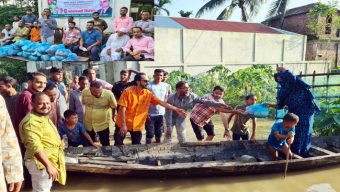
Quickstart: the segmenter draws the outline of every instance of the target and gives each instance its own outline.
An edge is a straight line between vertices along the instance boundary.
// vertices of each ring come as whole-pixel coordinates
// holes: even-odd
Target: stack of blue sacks
[[[36,61],[77,61],[77,54],[73,53],[62,44],[57,44],[51,45],[50,43],[44,42],[41,43],[37,42],[33,42],[24,39],[16,42],[13,44],[0,47],[0,58],[7,56],[20,56],[28,58],[29,60]]]

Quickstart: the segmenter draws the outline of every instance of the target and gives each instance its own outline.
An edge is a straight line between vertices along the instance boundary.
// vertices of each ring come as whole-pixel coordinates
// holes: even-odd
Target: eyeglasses
[[[144,83],[148,83],[150,81],[148,80],[140,80],[144,82]]]

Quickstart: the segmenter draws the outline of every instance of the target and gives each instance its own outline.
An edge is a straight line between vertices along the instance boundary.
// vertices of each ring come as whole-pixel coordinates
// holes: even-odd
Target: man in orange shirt
[[[40,42],[41,40],[40,38],[41,34],[41,30],[38,26],[38,22],[33,22],[33,27],[31,29],[30,36],[31,36],[30,40],[33,42]]]
[[[120,106],[116,120],[115,131],[114,135],[115,145],[122,145],[126,135],[127,131],[129,131],[132,139],[132,144],[141,144],[142,134],[146,120],[150,104],[156,105],[160,105],[166,108],[177,112],[180,116],[185,117],[185,111],[182,109],[173,106],[165,102],[160,100],[149,91],[147,87],[149,81],[147,75],[144,73],[138,73],[134,79],[135,85],[128,88],[123,92],[118,102],[119,107]]]

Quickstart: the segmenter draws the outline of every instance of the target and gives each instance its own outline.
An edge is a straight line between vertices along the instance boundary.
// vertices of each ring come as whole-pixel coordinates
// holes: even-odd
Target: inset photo
[[[0,58],[8,58],[21,60],[40,61],[109,61],[154,61],[154,25],[153,16],[154,5],[153,1],[147,0],[95,0],[91,1],[75,0],[38,0],[38,2],[17,6],[9,2],[0,6],[1,12],[0,26],[1,34]]]

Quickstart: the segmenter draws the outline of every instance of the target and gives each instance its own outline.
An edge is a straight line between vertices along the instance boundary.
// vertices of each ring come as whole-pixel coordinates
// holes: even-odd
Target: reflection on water
[[[171,178],[149,179],[142,179],[143,175],[139,178],[127,178],[111,177],[107,175],[75,174],[68,174],[67,186],[62,186],[55,184],[54,191],[72,191],[85,192],[89,191],[108,192],[157,192],[174,191],[197,192],[219,192],[224,191],[269,192],[305,192],[303,191],[314,192],[318,191],[327,192],[340,191],[340,184],[339,180],[340,172],[340,165],[311,170],[294,172],[289,172],[285,180],[283,177],[283,173],[277,174],[255,175],[251,175],[224,177],[194,178]]]

